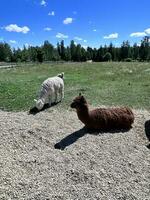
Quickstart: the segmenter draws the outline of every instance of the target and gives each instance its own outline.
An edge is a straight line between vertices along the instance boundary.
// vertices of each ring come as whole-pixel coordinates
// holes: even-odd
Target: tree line
[[[90,60],[97,62],[110,61],[150,61],[150,38],[149,36],[145,36],[142,40],[140,46],[135,43],[132,47],[129,42],[130,41],[123,41],[123,42],[120,47],[116,47],[111,43],[108,45],[98,47],[100,48],[95,48],[87,47],[86,49],[79,44],[76,44],[73,40],[71,41],[69,46],[65,47],[63,39],[62,41],[57,43],[57,47],[54,47],[50,42],[46,40],[43,45],[39,46],[33,46],[25,47],[24,45],[23,49],[17,48],[19,49],[12,49],[10,45],[8,43],[4,42],[0,42],[0,61],[9,62],[32,62],[55,61],[71,61],[80,62]]]

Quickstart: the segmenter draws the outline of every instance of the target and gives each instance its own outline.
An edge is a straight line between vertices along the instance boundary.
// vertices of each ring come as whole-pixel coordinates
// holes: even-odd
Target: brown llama
[[[92,129],[100,129],[104,130],[119,129],[129,129],[133,126],[131,126],[134,121],[134,115],[131,109],[127,107],[109,108],[98,108],[93,110],[89,110],[88,104],[85,98],[85,97],[80,94],[73,100],[73,101],[70,106],[76,109],[79,120],[85,124],[85,127]]]

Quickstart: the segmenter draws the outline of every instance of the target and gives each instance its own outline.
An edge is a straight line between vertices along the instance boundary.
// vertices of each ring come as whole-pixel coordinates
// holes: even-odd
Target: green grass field
[[[84,94],[90,104],[94,106],[101,105],[107,105],[111,106],[122,105],[127,105],[133,108],[142,108],[149,109],[150,105],[150,63],[139,63],[135,62],[131,63],[124,63],[107,62],[103,63],[60,63],[44,64],[26,65],[14,68],[0,69],[0,109],[12,111],[17,111],[28,110],[35,105],[33,100],[36,96],[42,82],[47,78],[56,75],[61,72],[65,72],[65,97],[62,103],[57,105],[57,108],[68,109],[72,99],[76,96],[81,92]]]

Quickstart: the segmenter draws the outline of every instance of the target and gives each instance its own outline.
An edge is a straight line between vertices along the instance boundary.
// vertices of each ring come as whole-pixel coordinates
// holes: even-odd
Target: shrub
[[[132,62],[132,59],[131,58],[127,58],[123,60],[126,62]]]

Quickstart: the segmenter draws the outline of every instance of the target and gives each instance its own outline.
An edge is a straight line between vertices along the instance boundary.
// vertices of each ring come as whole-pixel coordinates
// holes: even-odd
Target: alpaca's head
[[[57,75],[57,76],[63,79],[64,79],[64,72],[61,73]]]
[[[87,106],[87,102],[84,96],[83,95],[82,96],[80,92],[79,96],[76,97],[73,101],[70,106],[72,108],[78,109],[82,109],[83,107]]]
[[[43,108],[44,104],[44,102],[40,99],[38,100],[34,99],[34,100],[36,103],[36,107],[39,111],[40,110]]]

